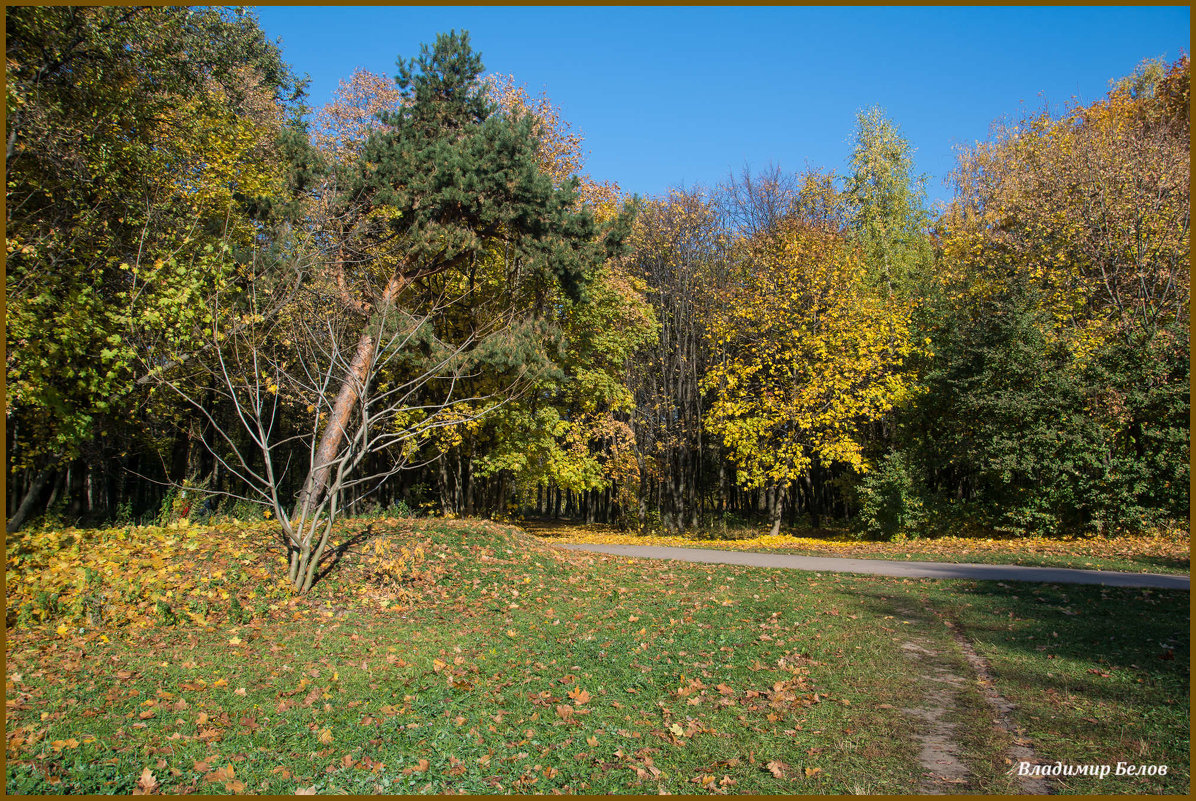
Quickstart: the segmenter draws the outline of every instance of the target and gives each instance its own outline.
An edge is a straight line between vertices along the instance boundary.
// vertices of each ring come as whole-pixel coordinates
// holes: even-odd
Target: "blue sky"
[[[268,36],[281,39],[286,60],[311,78],[309,104],[327,103],[338,82],[358,67],[392,76],[396,56],[412,57],[441,31],[467,29],[489,72],[511,73],[534,94],[545,92],[586,140],[588,171],[599,180],[614,180],[626,191],[651,196],[679,186],[714,185],[746,164],[759,169],[773,162],[790,172],[812,167],[845,171],[857,110],[880,104],[914,146],[917,170],[927,174],[931,200],[946,200],[951,191],[944,181],[955,162],[955,148],[987,138],[992,121],[1049,106],[1059,108],[1073,98],[1089,103],[1105,94],[1110,79],[1130,73],[1144,58],[1176,59],[1191,39],[1188,7],[988,8],[434,7],[263,7],[255,9]]]

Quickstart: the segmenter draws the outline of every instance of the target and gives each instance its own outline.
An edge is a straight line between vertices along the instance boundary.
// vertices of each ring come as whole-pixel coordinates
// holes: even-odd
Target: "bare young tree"
[[[473,354],[487,341],[512,331],[514,314],[497,315],[453,342],[438,335],[436,321],[454,306],[472,301],[469,291],[407,299],[400,296],[372,316],[371,332],[377,343],[363,365],[353,338],[361,323],[332,301],[330,291],[298,266],[289,270],[250,271],[234,307],[224,292],[209,298],[211,326],[206,354],[172,371],[153,373],[156,382],[186,402],[204,422],[200,441],[238,488],[215,492],[260,505],[277,519],[279,537],[288,554],[288,579],[298,592],[310,590],[347,494],[373,490],[399,471],[431,460],[420,447],[436,429],[468,423],[510,401],[528,384],[529,370],[519,368],[483,396],[460,392],[478,370]],[[344,419],[336,417],[336,403],[344,392],[341,380],[352,375],[355,406]],[[297,503],[293,488],[315,473],[323,475],[326,489],[317,496],[300,491]],[[330,425],[341,425],[340,446],[332,454],[321,448]]]

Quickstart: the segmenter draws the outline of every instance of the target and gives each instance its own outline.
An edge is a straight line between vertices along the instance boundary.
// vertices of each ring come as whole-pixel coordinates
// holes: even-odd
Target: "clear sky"
[[[616,181],[624,191],[650,196],[681,186],[714,185],[745,165],[760,169],[772,162],[791,172],[811,167],[846,171],[857,110],[880,104],[914,146],[917,169],[927,175],[931,200],[944,200],[952,193],[944,181],[955,162],[954,149],[986,138],[994,119],[1101,98],[1113,78],[1129,74],[1144,58],[1176,59],[1191,41],[1188,7],[988,8],[435,7],[265,6],[255,9],[268,36],[281,39],[286,60],[311,78],[309,105],[326,104],[339,81],[359,67],[392,76],[396,56],[410,57],[442,31],[466,29],[488,72],[510,73],[533,94],[545,93],[586,140],[588,170],[596,179]]]

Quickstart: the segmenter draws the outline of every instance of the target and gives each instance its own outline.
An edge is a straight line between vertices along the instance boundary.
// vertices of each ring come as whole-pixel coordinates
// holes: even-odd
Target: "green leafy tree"
[[[7,416],[10,428],[10,482],[28,476],[26,495],[9,520],[9,529],[19,528],[44,484],[110,424],[144,401],[144,386],[133,383],[138,338],[153,340],[159,361],[186,350],[194,295],[213,280],[203,260],[214,248],[248,243],[286,181],[281,154],[292,120],[288,112],[300,89],[252,17],[238,11],[195,11],[179,8],[30,7],[7,9],[7,187]]]
[[[858,113],[855,140],[850,160],[851,172],[846,180],[843,193],[852,238],[862,250],[873,280],[890,294],[908,302],[918,297],[923,289],[933,257],[928,231],[930,222],[925,206],[924,178],[914,176],[913,149],[895,124],[885,116],[882,110],[876,107]]]
[[[929,456],[925,473],[943,497],[980,504],[984,523],[1025,532],[1136,529],[1187,516],[1189,417],[1189,74],[1187,58],[1160,70],[1156,65],[1119,84],[1100,102],[1068,109],[1058,118],[1040,114],[1004,130],[962,157],[957,176],[959,196],[945,218],[941,267],[945,290],[920,437]]]

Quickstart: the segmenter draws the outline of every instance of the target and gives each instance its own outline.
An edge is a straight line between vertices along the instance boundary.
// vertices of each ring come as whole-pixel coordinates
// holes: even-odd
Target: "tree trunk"
[[[7,521],[6,533],[11,534],[16,533],[24,524],[30,516],[38,498],[44,489],[54,471],[48,467],[42,469],[36,476],[26,492],[14,515]]]
[[[326,492],[333,464],[339,455],[350,419],[368,379],[368,375],[377,347],[376,337],[368,329],[359,339],[352,361],[335,400],[328,424],[320,441],[312,464],[297,501],[297,509],[304,516],[318,505]]]
[[[447,466],[443,454],[438,461],[439,475],[439,490],[442,513],[447,515],[450,511],[449,504],[449,497],[448,474]]]
[[[770,488],[768,495],[771,503],[770,515],[771,521],[770,536],[779,536],[782,519],[782,514],[784,493],[784,489],[778,485]]]

